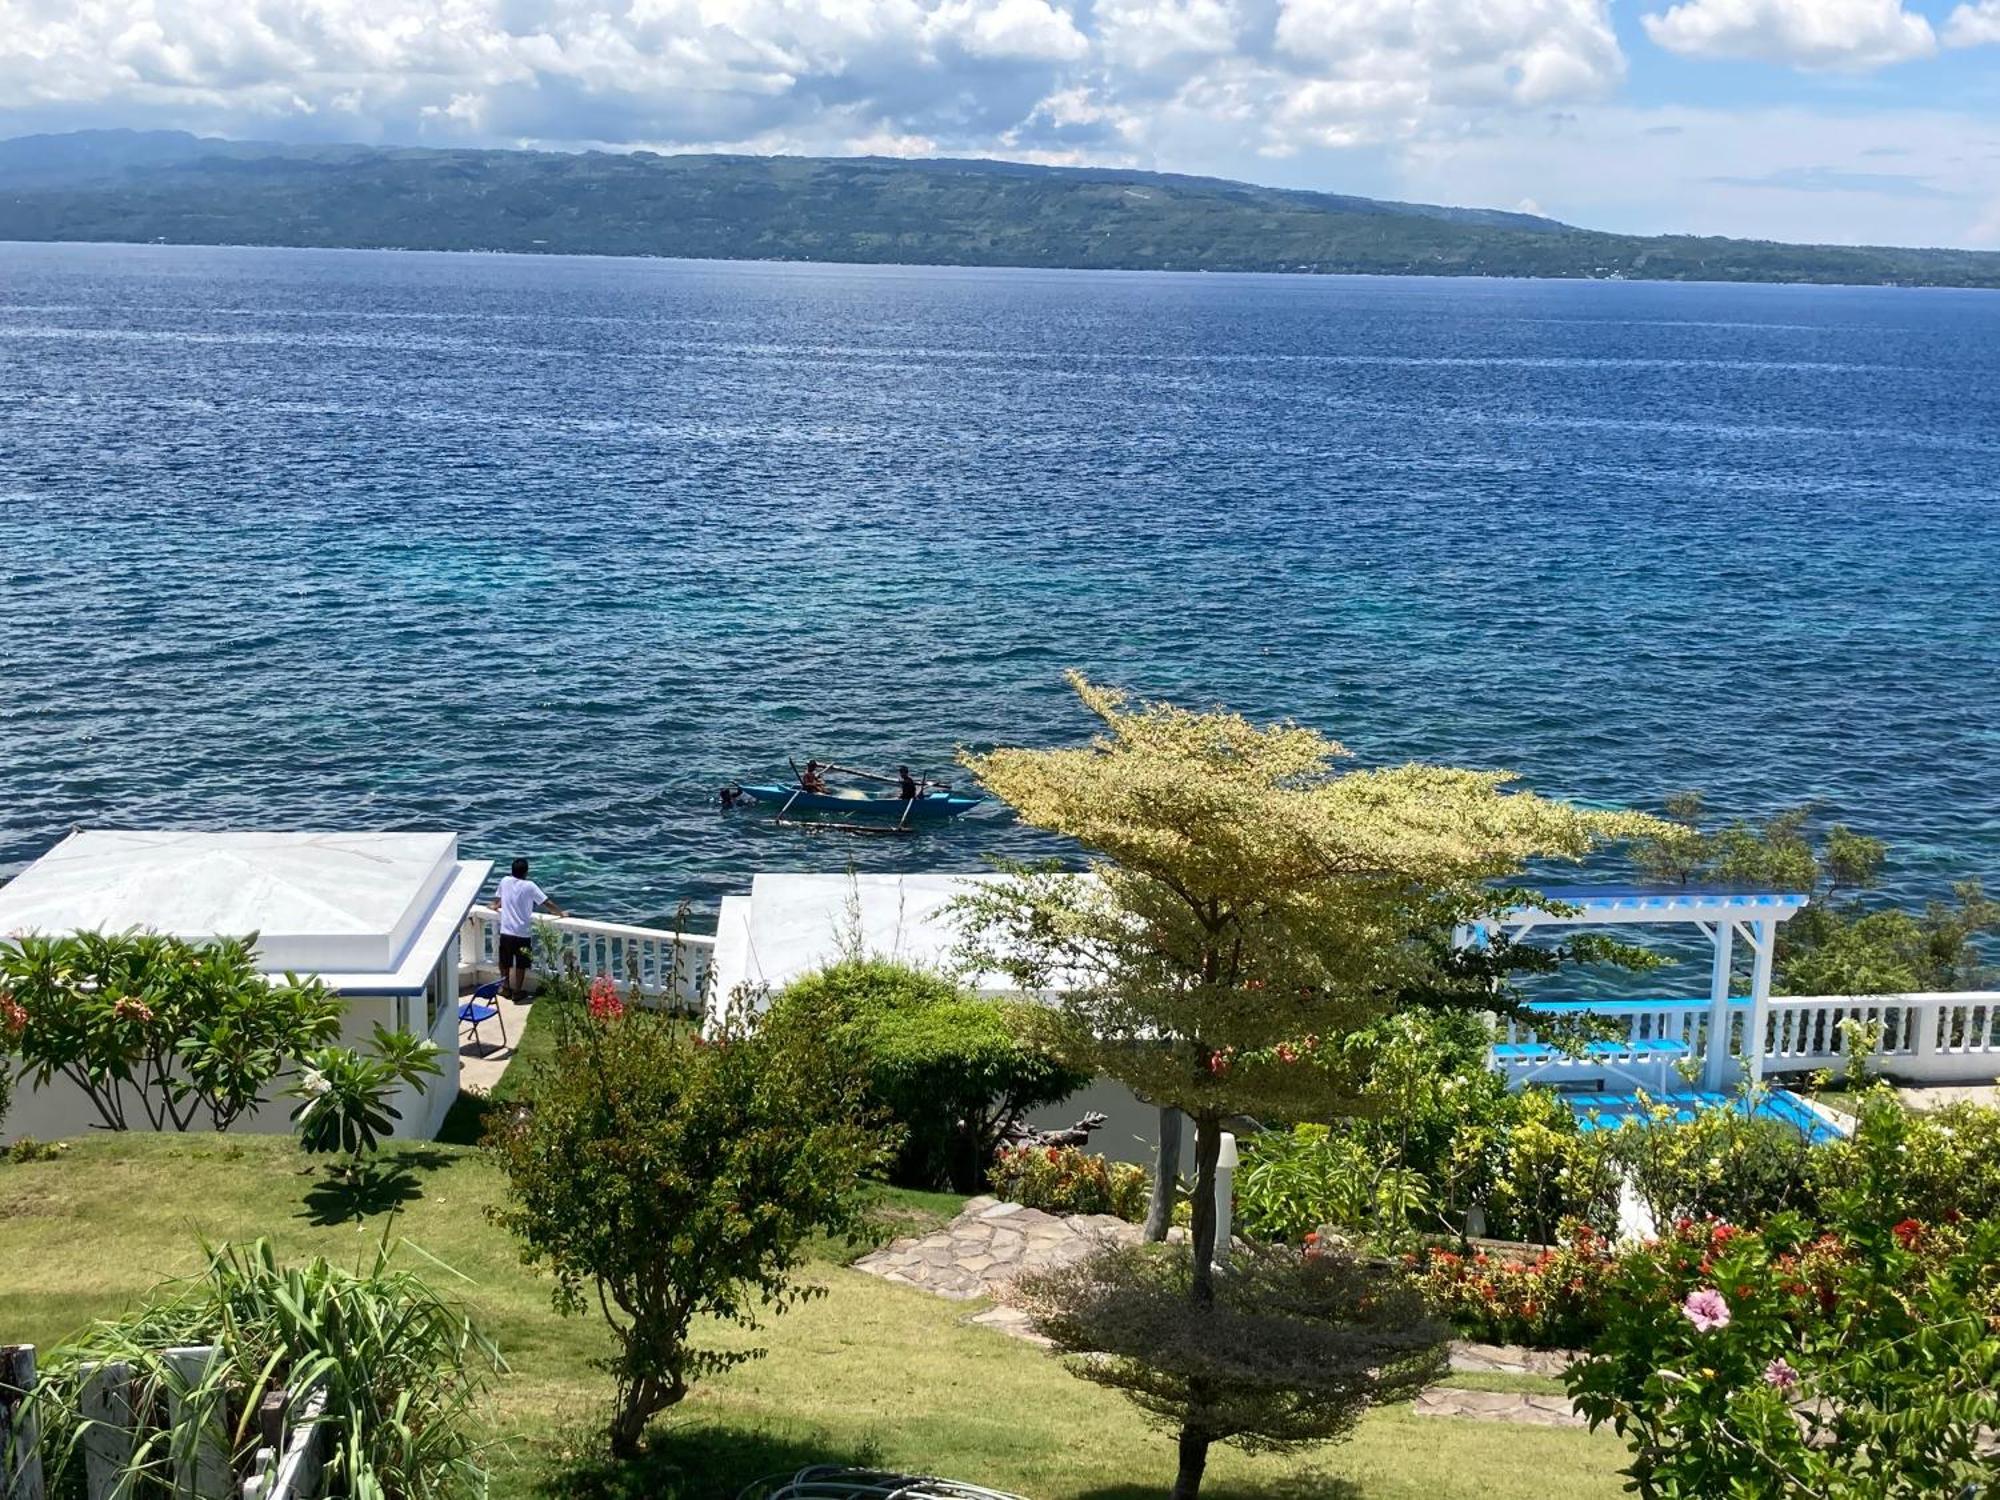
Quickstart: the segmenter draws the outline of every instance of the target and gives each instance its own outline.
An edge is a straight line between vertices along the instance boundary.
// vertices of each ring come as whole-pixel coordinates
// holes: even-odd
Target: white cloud
[[[1675,53],[1705,58],[1766,61],[1814,71],[1862,71],[1930,56],[1937,50],[1937,39],[1929,20],[1904,8],[1902,0],[1683,0],[1662,13],[1645,15],[1641,20],[1652,42]]]
[[[1233,141],[1233,156],[1396,142],[1436,128],[1461,128],[1480,115],[1600,97],[1616,86],[1624,66],[1603,0],[613,0],[0,0],[0,127],[113,123],[190,128],[239,135],[365,135],[382,140],[705,147],[719,143],[834,152],[925,140],[946,151],[1007,148],[1061,157],[1152,161],[1165,139]]]
[[[1966,47],[2000,43],[2000,0],[1978,0],[1978,3],[1963,3],[1954,8],[1945,25],[1943,35],[1948,46]]]
[[[1225,56],[1237,50],[1246,19],[1229,0],[1100,0],[1094,10],[1094,20],[1104,57],[1114,65],[1148,71],[1169,63]]]
[[[931,35],[950,39],[972,56],[1060,62],[1081,59],[1091,48],[1069,13],[1043,0],[949,0],[930,16],[926,29]]]
[[[1606,94],[1623,78],[1624,62],[1603,0],[1280,0],[1274,38],[1280,51],[1317,65],[1344,82],[1390,87],[1419,86],[1429,100],[1445,104],[1529,106]]]

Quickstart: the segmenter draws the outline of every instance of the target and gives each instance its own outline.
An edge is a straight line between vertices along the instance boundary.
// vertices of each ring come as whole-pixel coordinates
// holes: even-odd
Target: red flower
[[[615,982],[606,974],[599,974],[590,986],[588,1001],[589,1012],[593,1019],[603,1023],[623,1016],[625,1007]]]
[[[1925,1235],[1925,1226],[1913,1218],[1907,1218],[1893,1226],[1892,1233],[1905,1250],[1915,1250]]]
[[[1046,1153],[1049,1161],[1059,1163],[1062,1159],[1062,1154],[1059,1148],[1049,1147]]]
[[[0,991],[0,1038],[11,1040],[25,1031],[29,1019],[25,1008],[21,1006],[10,991]]]
[[[114,1016],[120,1020],[148,1023],[153,1020],[154,1014],[150,1007],[135,997],[121,997],[114,1002],[112,1009]]]

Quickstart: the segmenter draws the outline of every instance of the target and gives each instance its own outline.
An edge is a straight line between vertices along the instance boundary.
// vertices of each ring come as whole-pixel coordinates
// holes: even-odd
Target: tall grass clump
[[[504,1367],[496,1348],[459,1305],[435,1291],[421,1274],[396,1267],[386,1240],[365,1270],[349,1271],[320,1256],[301,1266],[282,1267],[267,1240],[207,1247],[207,1265],[185,1281],[166,1283],[148,1306],[122,1319],[97,1322],[50,1356],[36,1395],[53,1500],[83,1495],[84,1451],[93,1425],[80,1416],[80,1395],[93,1366],[114,1361],[129,1366],[136,1439],[120,1493],[130,1499],[175,1493],[175,1475],[205,1451],[241,1479],[260,1445],[259,1410],[268,1392],[287,1392],[287,1427],[297,1423],[313,1390],[325,1390],[323,1442],[328,1461],[322,1495],[358,1500],[442,1500],[485,1493],[486,1472],[469,1417],[491,1374]],[[193,1373],[166,1358],[167,1350],[210,1345],[217,1352]]]

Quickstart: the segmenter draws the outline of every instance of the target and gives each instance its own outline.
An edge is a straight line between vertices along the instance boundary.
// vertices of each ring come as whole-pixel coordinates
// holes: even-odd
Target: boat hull
[[[743,784],[738,788],[744,799],[782,811],[786,816],[805,814],[857,817],[886,822],[934,822],[952,819],[976,807],[980,799],[955,792],[930,791],[913,800],[864,794],[814,793],[779,784]]]

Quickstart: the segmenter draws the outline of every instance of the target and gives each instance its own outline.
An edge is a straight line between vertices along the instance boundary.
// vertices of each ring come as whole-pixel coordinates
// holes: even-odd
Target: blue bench
[[[1576,1059],[1664,1060],[1691,1056],[1691,1048],[1684,1042],[1662,1039],[1623,1041],[1597,1041],[1588,1043]],[[1555,1045],[1544,1043],[1508,1043],[1494,1046],[1492,1052],[1496,1060],[1519,1064],[1528,1064],[1568,1059],[1571,1055]]]

